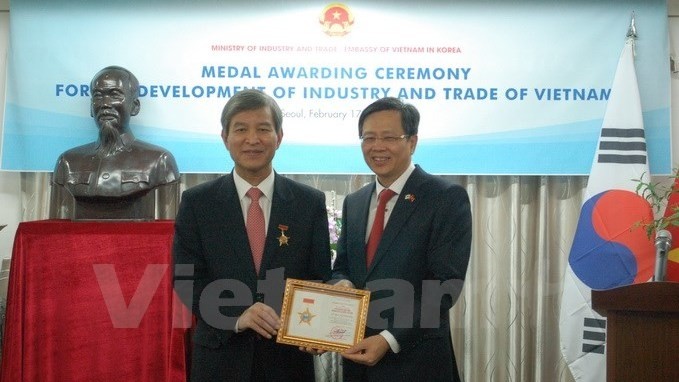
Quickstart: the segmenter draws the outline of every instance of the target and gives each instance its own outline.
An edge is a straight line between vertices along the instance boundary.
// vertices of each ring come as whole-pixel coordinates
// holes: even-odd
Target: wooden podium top
[[[679,313],[679,282],[648,282],[646,283],[635,284],[607,290],[592,291],[592,306],[595,311],[605,317],[609,311],[626,311]]]

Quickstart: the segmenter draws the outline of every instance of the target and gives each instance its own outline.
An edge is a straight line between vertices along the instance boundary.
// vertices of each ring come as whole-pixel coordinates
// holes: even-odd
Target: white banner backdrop
[[[665,1],[536,1],[436,1],[410,2],[348,1],[341,4],[317,1],[240,1],[120,0],[112,2],[13,0],[11,4],[10,47],[1,169],[50,172],[60,152],[96,139],[96,126],[89,115],[89,81],[98,70],[109,65],[121,65],[134,72],[141,82],[141,112],[131,120],[136,137],[172,150],[182,172],[227,172],[233,164],[219,138],[219,116],[227,98],[242,88],[259,87],[276,98],[284,111],[284,141],[274,160],[277,171],[284,173],[368,173],[359,149],[357,122],[361,109],[379,97],[392,96],[407,99],[422,112],[418,147],[414,160],[430,172],[442,174],[588,174],[591,165],[623,38],[635,11],[638,33],[636,62],[652,174],[671,172],[667,11]]]

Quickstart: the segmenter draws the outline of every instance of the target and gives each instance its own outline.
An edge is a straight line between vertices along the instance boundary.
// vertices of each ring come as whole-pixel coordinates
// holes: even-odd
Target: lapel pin
[[[404,198],[406,200],[410,201],[411,203],[415,201],[415,195],[413,194],[406,194]]]

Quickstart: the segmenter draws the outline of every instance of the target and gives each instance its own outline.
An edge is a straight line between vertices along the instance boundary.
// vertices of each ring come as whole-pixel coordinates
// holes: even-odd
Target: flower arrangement
[[[342,226],[341,215],[341,211],[334,208],[330,206],[327,206],[328,225],[330,238],[330,244],[332,255],[332,262],[334,262],[336,255],[337,243],[341,232]]]
[[[650,240],[657,231],[665,229],[670,226],[679,226],[679,204],[673,203],[668,212],[667,207],[673,194],[679,193],[679,169],[675,169],[669,179],[673,179],[670,186],[667,181],[659,182],[645,181],[642,175],[642,179],[633,179],[637,182],[636,193],[648,201],[652,209],[654,217],[653,221],[643,221],[637,222],[636,226],[644,228]]]
[[[333,264],[336,257],[337,251],[337,243],[341,232],[342,226],[342,215],[341,210],[336,209],[335,206],[336,199],[335,198],[335,192],[333,191],[331,192],[332,198],[332,205],[326,206],[328,222],[329,233],[329,237],[331,250],[331,260]]]
[[[670,233],[676,234],[676,230],[672,227],[679,227],[679,169],[674,168],[671,176],[669,176],[660,182],[654,182],[638,179],[634,179],[637,183],[636,193],[648,201],[653,210],[653,219],[649,221],[640,221],[635,224],[636,227],[643,227],[649,240],[653,240],[654,236],[658,234],[659,231],[668,229]],[[666,263],[666,273],[661,280],[675,281],[679,281],[679,257],[676,251],[678,238],[674,237],[675,241],[665,259]],[[667,234],[663,236],[667,239]]]

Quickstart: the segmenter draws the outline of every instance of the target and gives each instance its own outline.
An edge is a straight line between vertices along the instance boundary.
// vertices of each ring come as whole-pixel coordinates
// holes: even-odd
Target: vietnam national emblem
[[[324,8],[319,18],[319,21],[322,26],[324,33],[330,36],[344,36],[350,32],[354,21],[354,17],[348,7],[340,3],[332,3]]]

